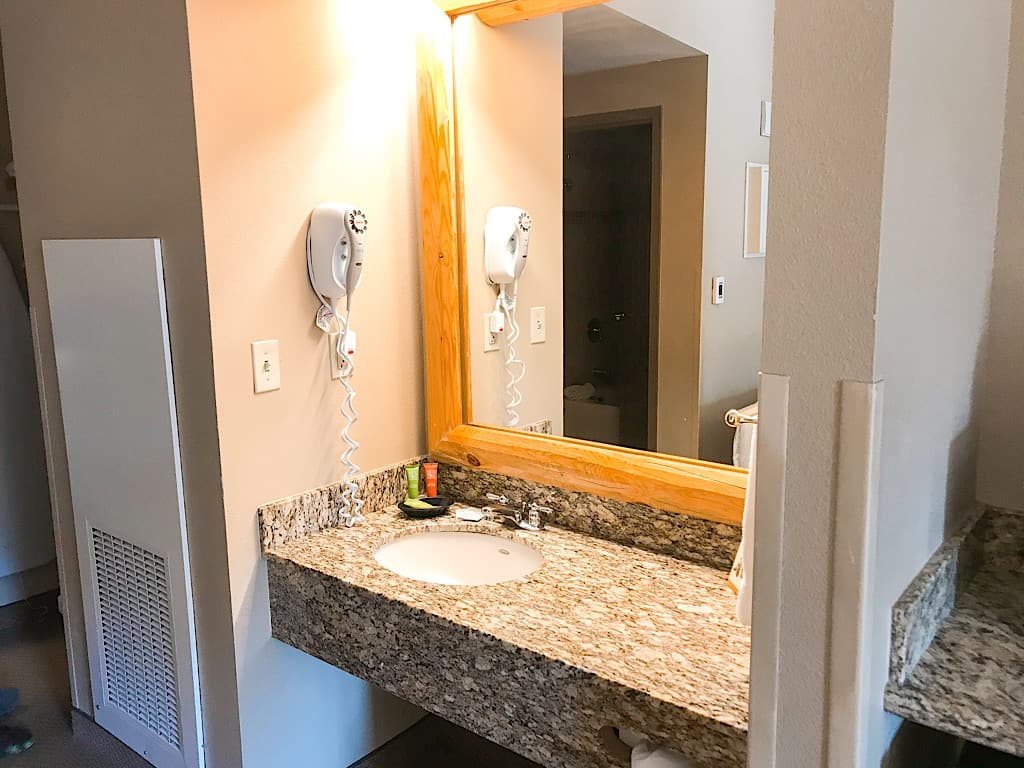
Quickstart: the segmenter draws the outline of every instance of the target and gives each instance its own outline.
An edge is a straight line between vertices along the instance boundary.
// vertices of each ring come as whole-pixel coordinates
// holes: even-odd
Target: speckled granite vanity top
[[[546,765],[579,768],[616,765],[602,751],[597,733],[601,725],[629,726],[681,751],[706,768],[745,765],[749,674],[749,632],[734,620],[735,601],[722,570],[556,528],[534,533],[448,519],[429,523],[409,521],[393,508],[368,515],[366,523],[353,529],[331,528],[267,550],[273,636]],[[520,539],[543,553],[544,565],[527,577],[502,584],[474,587],[437,585],[404,578],[376,563],[373,554],[383,541],[418,530],[437,528],[493,532]]]
[[[1024,514],[990,509],[971,520],[965,530],[939,550],[896,605],[893,623],[894,639],[893,662],[886,697],[886,709],[907,719],[1024,758]]]

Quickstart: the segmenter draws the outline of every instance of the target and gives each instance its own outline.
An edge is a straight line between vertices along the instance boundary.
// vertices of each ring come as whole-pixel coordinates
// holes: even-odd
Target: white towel
[[[628,729],[620,729],[619,737],[623,743],[632,748],[631,763],[631,768],[691,768],[692,763],[677,751],[665,748],[656,748],[651,746],[644,736]]]
[[[743,528],[740,546],[730,573],[729,581],[737,595],[737,604],[736,615],[738,620],[747,626],[751,626],[752,593],[753,587],[752,583],[754,552],[754,536],[756,487],[757,425],[750,425],[752,429],[749,472],[744,505]]]
[[[583,401],[591,399],[596,394],[596,389],[594,385],[588,382],[583,384],[575,385],[571,385],[564,388],[564,398],[571,401]]]
[[[653,748],[645,741],[633,748],[631,760],[631,768],[691,768],[692,764],[681,753],[665,748]]]
[[[747,468],[751,467],[751,449],[756,437],[755,424],[743,422],[737,425],[734,436],[733,449],[733,465],[738,467]],[[740,415],[757,417],[759,409],[757,402],[738,410]]]

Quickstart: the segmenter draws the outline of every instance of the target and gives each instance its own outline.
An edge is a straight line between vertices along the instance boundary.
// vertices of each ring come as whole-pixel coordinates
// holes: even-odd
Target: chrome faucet
[[[548,507],[532,502],[528,504],[525,502],[515,507],[507,496],[488,493],[486,496],[488,500],[497,502],[497,505],[484,507],[483,511],[489,516],[506,525],[513,525],[528,531],[539,531],[544,529],[553,511]]]

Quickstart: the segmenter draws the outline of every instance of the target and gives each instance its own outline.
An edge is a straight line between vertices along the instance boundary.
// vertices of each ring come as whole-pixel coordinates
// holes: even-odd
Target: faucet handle
[[[508,505],[511,501],[508,497],[503,494],[499,495],[491,493],[487,493],[486,496],[488,500],[497,502],[503,505]]]
[[[524,516],[523,527],[536,531],[544,529],[554,511],[549,507],[540,505],[532,502],[529,505]]]

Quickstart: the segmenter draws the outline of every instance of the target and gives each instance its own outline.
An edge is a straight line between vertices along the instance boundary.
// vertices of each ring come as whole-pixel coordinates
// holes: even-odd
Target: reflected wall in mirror
[[[749,258],[764,257],[766,250],[769,165],[765,163],[746,163],[746,204],[744,238],[744,257]]]
[[[770,93],[772,2],[748,0],[741,11],[701,0],[620,0],[492,29],[470,14],[455,20],[455,82],[466,254],[468,349],[473,424],[523,429],[732,464],[734,432],[722,421],[725,411],[754,404],[760,352],[764,259],[748,259],[751,238],[764,242],[759,186],[756,213],[748,206],[748,164],[767,165],[769,140],[761,135],[761,103]],[[515,232],[486,231],[489,211],[508,206],[526,215],[528,250]],[[519,259],[519,278],[497,286],[485,256],[489,248]],[[726,301],[712,305],[712,280],[724,277]]]

